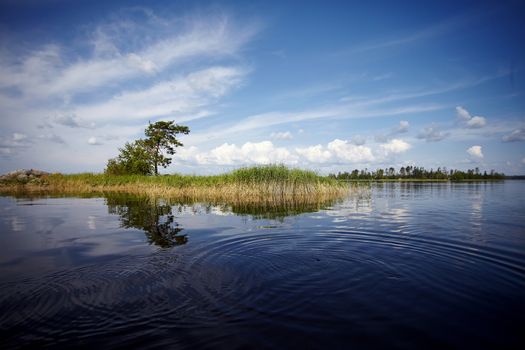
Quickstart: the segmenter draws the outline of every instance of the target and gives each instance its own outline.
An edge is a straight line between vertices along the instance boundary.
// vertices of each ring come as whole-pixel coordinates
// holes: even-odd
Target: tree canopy
[[[187,126],[178,125],[173,121],[161,121],[149,124],[145,131],[146,139],[140,139],[130,143],[126,143],[124,147],[119,149],[119,155],[107,161],[106,173],[116,175],[134,174],[147,175],[158,175],[158,167],[161,166],[165,168],[170,164],[172,159],[164,154],[171,155],[175,154],[175,148],[184,146],[176,137],[177,134],[188,134],[190,130]]]
[[[171,158],[167,157],[163,154],[165,152],[170,155],[175,154],[175,148],[183,146],[183,145],[176,137],[177,134],[189,134],[189,127],[175,124],[174,121],[160,121],[152,124],[150,122],[145,131],[146,138],[145,143],[151,154],[155,175],[158,175],[158,166],[167,167],[171,162]]]

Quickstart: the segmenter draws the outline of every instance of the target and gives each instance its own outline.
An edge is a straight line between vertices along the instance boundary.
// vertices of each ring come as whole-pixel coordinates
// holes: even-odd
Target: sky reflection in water
[[[338,347],[344,345],[416,348],[423,346],[477,346],[481,348],[516,345],[523,340],[519,326],[524,324],[525,302],[522,291],[525,286],[525,203],[525,182],[518,181],[491,183],[389,183],[372,185],[358,197],[309,205],[291,202],[284,206],[267,205],[193,204],[119,194],[101,198],[24,198],[0,197],[0,273],[0,324],[7,346],[35,344],[67,344],[119,346],[145,343],[149,346],[170,345],[181,347],[244,347],[256,343],[266,347],[285,346]]]

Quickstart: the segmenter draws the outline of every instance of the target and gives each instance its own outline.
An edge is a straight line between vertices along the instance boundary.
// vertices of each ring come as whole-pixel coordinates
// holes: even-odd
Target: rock
[[[49,174],[49,173],[41,170],[33,169],[19,169],[0,176],[0,182],[10,182],[27,183],[28,181],[35,182],[40,182],[41,177]],[[33,181],[37,179],[39,181]]]
[[[41,170],[31,169],[31,174],[35,176],[35,177],[39,177],[44,175],[48,175],[50,173]]]

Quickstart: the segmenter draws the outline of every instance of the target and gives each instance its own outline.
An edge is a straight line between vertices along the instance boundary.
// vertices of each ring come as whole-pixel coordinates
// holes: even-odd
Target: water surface
[[[289,203],[283,206],[185,203],[118,194],[104,198],[0,197],[0,337],[4,348],[50,345],[159,348],[168,346],[179,348],[372,348],[474,347],[479,348],[519,347],[524,344],[525,303],[525,182],[517,181],[479,183],[377,183],[368,190],[344,200],[313,204]]]

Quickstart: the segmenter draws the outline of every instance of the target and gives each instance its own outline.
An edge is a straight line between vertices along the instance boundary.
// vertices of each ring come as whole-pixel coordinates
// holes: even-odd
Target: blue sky
[[[166,172],[215,173],[250,164],[283,163],[324,173],[343,170],[405,166],[494,169],[510,174],[525,174],[525,24],[525,6],[518,1],[485,2],[475,1],[434,2],[350,1],[338,2],[274,1],[255,2],[131,1],[13,1],[0,1],[0,172],[29,167],[61,172],[102,171],[108,159],[117,155],[124,143],[141,137],[148,121],[174,120],[191,128]]]

